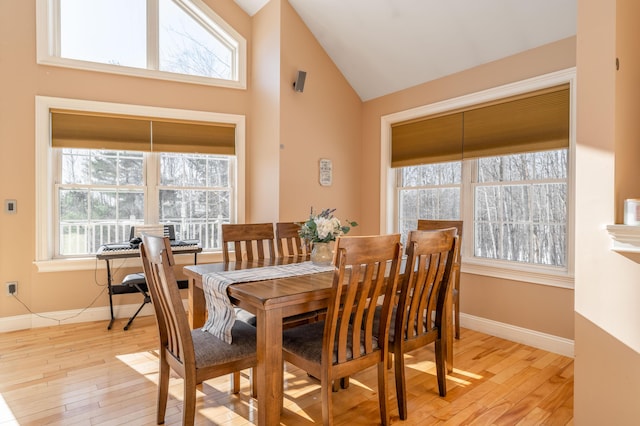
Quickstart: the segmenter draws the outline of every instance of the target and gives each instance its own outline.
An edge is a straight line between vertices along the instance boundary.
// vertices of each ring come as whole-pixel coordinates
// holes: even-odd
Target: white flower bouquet
[[[348,233],[351,228],[357,226],[357,222],[347,220],[345,225],[341,224],[340,220],[333,216],[336,209],[324,209],[319,214],[315,215],[312,207],[309,220],[301,224],[301,228],[299,234],[302,239],[310,243],[327,243],[335,240],[339,236]]]

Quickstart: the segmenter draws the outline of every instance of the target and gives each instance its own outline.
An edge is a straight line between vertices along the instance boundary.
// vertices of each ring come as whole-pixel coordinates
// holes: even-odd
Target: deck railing
[[[143,221],[125,221],[117,222],[109,221],[88,223],[84,221],[80,222],[67,221],[60,224],[59,235],[60,246],[58,255],[65,256],[74,256],[92,254],[96,252],[101,245],[113,243],[128,242],[131,226],[142,225]],[[162,224],[174,224],[176,239],[198,239],[205,250],[221,250],[221,224],[230,223],[228,219],[221,218],[216,220],[184,220],[180,219],[170,220],[163,220]]]

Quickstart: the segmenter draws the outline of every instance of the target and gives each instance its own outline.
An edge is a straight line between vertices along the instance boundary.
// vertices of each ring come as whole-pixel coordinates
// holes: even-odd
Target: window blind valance
[[[392,167],[397,167],[459,160],[466,158],[501,155],[563,148],[569,146],[569,86],[568,84],[516,96],[441,114],[398,123],[392,125]]]
[[[235,155],[235,125],[231,124],[181,120],[173,120],[144,117],[63,110],[50,110],[52,147],[124,150],[155,152],[180,152],[231,155]]]

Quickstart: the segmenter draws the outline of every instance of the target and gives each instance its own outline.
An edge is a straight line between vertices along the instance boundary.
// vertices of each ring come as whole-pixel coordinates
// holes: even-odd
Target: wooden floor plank
[[[8,411],[0,410],[0,425],[155,425],[157,378],[157,333],[154,317],[139,317],[129,331],[123,331],[119,320],[109,332],[105,322],[84,323],[0,333],[0,396]],[[403,422],[398,418],[392,369],[388,371],[390,387],[389,402],[392,424],[413,425],[470,425],[499,424],[573,425],[573,359],[463,328],[461,339],[454,342],[454,369],[447,379],[448,395],[443,398],[438,396],[433,347],[417,350],[406,356],[409,419]],[[250,395],[250,384],[245,370],[239,394],[231,395],[228,376],[205,382],[197,392],[196,425],[248,426],[257,424],[257,403]],[[333,394],[335,425],[340,426],[371,425],[379,422],[376,369],[372,368],[351,377],[349,388]],[[321,421],[320,387],[318,381],[288,363],[285,367],[285,394],[281,425],[315,425]],[[182,418],[182,380],[172,375],[165,425],[180,425]]]

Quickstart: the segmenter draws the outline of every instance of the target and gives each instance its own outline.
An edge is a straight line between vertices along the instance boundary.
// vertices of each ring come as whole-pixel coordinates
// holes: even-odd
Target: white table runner
[[[309,261],[298,263],[247,269],[209,273],[203,275],[203,286],[208,314],[208,318],[202,329],[228,343],[232,342],[231,330],[236,317],[234,306],[230,301],[227,292],[228,286],[235,283],[266,280],[333,271],[335,266],[317,266]]]

